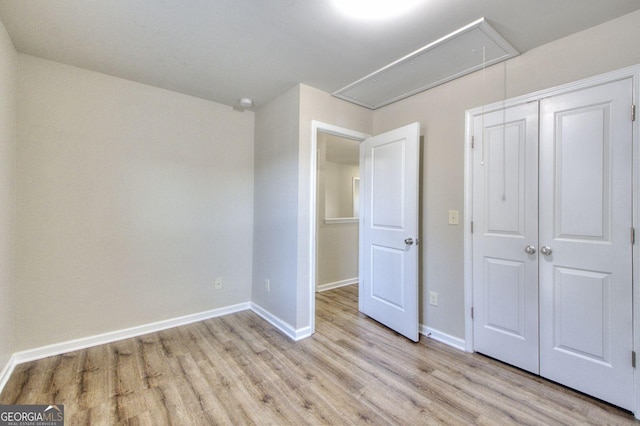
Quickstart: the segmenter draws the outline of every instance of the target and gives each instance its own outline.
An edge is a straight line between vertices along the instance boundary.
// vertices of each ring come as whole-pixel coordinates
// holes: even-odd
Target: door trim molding
[[[309,267],[309,329],[308,335],[315,334],[315,318],[316,306],[315,304],[317,275],[316,270],[316,251],[317,245],[316,241],[317,215],[317,149],[318,145],[317,140],[317,133],[321,132],[357,141],[361,142],[370,137],[371,135],[315,120],[311,120],[310,173],[310,213],[309,218],[310,222]]]
[[[471,143],[472,124],[475,116],[494,111],[515,106],[534,101],[539,101],[545,98],[620,80],[631,78],[633,87],[633,103],[640,109],[640,64],[632,66],[543,90],[467,110],[465,114],[464,186],[464,269],[465,351],[474,352],[473,331],[473,320],[471,316],[471,310],[473,301],[472,260],[472,240],[471,227],[473,199],[472,193],[473,175],[473,167]],[[632,131],[633,157],[633,198],[632,202],[633,210],[633,225],[636,230],[640,229],[640,154],[640,117],[636,116]],[[634,349],[636,353],[640,353],[640,243],[637,238],[632,250],[633,280],[633,311]],[[640,420],[640,368],[636,368],[634,373],[635,393],[635,417]],[[631,353],[628,360],[631,362]]]

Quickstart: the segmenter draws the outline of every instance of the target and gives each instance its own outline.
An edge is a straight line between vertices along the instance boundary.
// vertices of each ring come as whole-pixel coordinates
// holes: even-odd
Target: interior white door
[[[419,123],[414,123],[368,139],[361,144],[360,153],[361,174],[360,189],[360,275],[361,279],[359,303],[361,312],[414,341],[418,341],[418,201],[419,163]]]
[[[540,260],[540,372],[543,376],[627,409],[633,410],[632,325],[632,243],[630,235],[632,224],[632,124],[631,120],[632,80],[624,80],[542,100],[540,120]]]
[[[537,251],[538,229],[537,223],[538,207],[538,103],[534,102],[474,117],[473,126],[474,143],[473,158],[473,262],[474,350],[538,374],[538,280]]]

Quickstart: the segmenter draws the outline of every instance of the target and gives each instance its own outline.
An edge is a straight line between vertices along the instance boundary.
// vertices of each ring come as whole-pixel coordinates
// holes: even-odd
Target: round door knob
[[[531,245],[527,245],[524,250],[526,253],[530,255],[535,254],[536,250],[536,248],[535,247]]]
[[[406,245],[412,245],[414,242],[412,238],[406,238],[404,241]]]
[[[547,256],[552,254],[552,250],[551,248],[547,246],[544,246],[540,248],[540,252],[544,255]]]

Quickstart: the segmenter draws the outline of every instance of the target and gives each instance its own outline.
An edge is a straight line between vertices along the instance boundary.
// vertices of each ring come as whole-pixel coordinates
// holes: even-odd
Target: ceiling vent
[[[478,70],[508,59],[520,54],[486,22],[484,18],[482,18],[396,61],[333,93],[334,96],[371,109],[376,109]]]

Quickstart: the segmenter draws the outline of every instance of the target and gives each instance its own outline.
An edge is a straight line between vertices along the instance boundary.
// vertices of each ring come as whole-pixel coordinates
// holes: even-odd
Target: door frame
[[[316,306],[315,302],[317,282],[317,258],[316,260],[317,244],[316,238],[317,230],[317,168],[318,158],[317,147],[318,149],[317,136],[318,132],[325,133],[360,142],[361,143],[371,135],[315,120],[311,121],[311,144],[310,149],[311,155],[310,178],[310,225],[309,280],[309,321],[310,331],[309,335],[315,333],[315,326]]]
[[[471,224],[473,216],[473,156],[471,142],[473,120],[475,116],[502,109],[515,106],[549,97],[619,80],[631,78],[633,89],[633,102],[636,106],[636,117],[632,125],[633,169],[632,186],[633,226],[636,231],[636,238],[632,248],[633,286],[633,328],[634,352],[640,355],[640,193],[640,65],[633,66],[587,78],[570,83],[539,91],[483,106],[470,109],[465,112],[464,187],[464,292],[465,326],[465,352],[474,352],[473,331],[473,319],[471,315],[473,304],[473,288],[472,265],[473,258]],[[635,404],[635,418],[640,419],[640,363],[639,361],[634,372]]]

